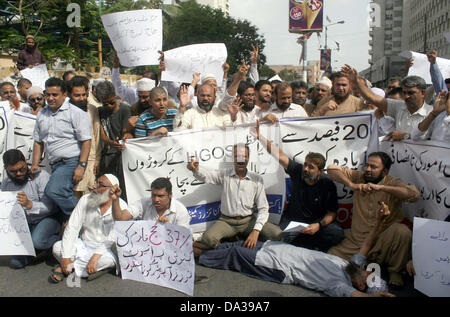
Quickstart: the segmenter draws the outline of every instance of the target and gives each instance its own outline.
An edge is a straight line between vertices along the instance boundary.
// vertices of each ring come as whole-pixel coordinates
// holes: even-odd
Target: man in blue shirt
[[[17,201],[24,209],[31,235],[34,247],[38,250],[49,250],[55,242],[59,240],[60,222],[54,217],[57,211],[56,207],[53,203],[44,193],[44,191],[50,176],[47,172],[43,170],[31,179],[29,170],[24,156],[22,152],[16,149],[12,149],[5,152],[3,156],[3,163],[8,177],[1,183],[1,191],[11,191],[18,192],[17,197]],[[11,267],[18,269],[28,265],[31,261],[32,256],[13,256],[10,261]]]
[[[52,77],[45,82],[45,98],[48,105],[37,116],[34,135],[33,157],[31,171],[32,175],[41,168],[38,167],[45,149],[52,171],[51,176],[45,190],[45,194],[61,209],[64,219],[68,219],[78,201],[74,195],[73,188],[83,177],[87,164],[91,143],[91,124],[88,114],[76,106],[71,104],[66,100],[67,94],[65,83],[60,79]]]

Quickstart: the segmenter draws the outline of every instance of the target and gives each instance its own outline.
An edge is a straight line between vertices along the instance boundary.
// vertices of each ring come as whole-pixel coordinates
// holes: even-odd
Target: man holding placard
[[[13,191],[18,192],[17,197],[17,201],[24,209],[30,230],[33,243],[35,249],[44,251],[50,249],[55,242],[59,239],[60,223],[54,216],[57,211],[56,207],[52,201],[44,192],[50,176],[45,170],[40,171],[34,178],[30,178],[30,172],[27,165],[26,160],[22,152],[16,149],[12,149],[5,152],[3,156],[3,163],[8,177],[1,183],[1,191]],[[31,262],[31,257],[27,256],[15,256],[11,258],[11,266],[16,269],[23,268]]]
[[[35,43],[34,36],[30,35],[26,35],[26,45],[25,49],[21,50],[18,55],[17,64],[18,70],[22,70],[26,68],[31,68],[37,66],[46,62],[45,58],[41,51],[37,48]]]

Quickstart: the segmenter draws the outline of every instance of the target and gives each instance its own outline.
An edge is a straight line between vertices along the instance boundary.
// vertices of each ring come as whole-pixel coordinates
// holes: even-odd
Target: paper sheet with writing
[[[299,222],[291,221],[288,225],[283,231],[284,232],[299,232],[303,230],[304,229],[310,225],[305,223]]]
[[[194,286],[195,264],[192,246],[192,235],[189,229],[168,223],[156,223],[153,221],[149,220],[147,221],[117,221],[114,227],[116,238],[116,243],[122,278],[154,284],[174,289],[193,296]]]
[[[413,240],[412,250],[413,262],[416,274],[414,280],[414,287],[426,295],[433,297],[450,297],[450,222],[441,221],[415,217],[414,219]]]
[[[180,47],[164,52],[164,56],[166,69],[162,74],[161,80],[165,81],[186,82],[191,82],[193,78],[193,73],[200,73],[202,76],[210,73],[214,75],[220,87],[222,84],[224,74],[222,67],[227,58],[227,50],[225,44],[221,43],[207,43],[205,44],[197,44]]]
[[[17,203],[17,192],[0,192],[0,255],[28,255],[35,256],[35,252],[28,225],[23,208]]]
[[[414,62],[411,68],[409,69],[408,76],[414,75],[422,77],[426,82],[428,84],[432,84],[430,72],[430,64],[426,55],[424,54],[411,51],[403,51],[399,55],[406,58],[414,58]],[[436,62],[441,72],[444,79],[450,77],[450,60],[443,58],[437,57]]]
[[[32,86],[38,86],[42,88],[43,89],[45,89],[45,81],[50,78],[47,68],[46,64],[40,64],[40,65],[32,67],[33,68],[26,68],[20,71],[23,77],[28,79],[32,82]]]
[[[158,50],[162,50],[162,11],[159,9],[152,9],[150,10],[140,10],[119,12],[101,16],[102,22],[115,49],[120,60],[121,65],[128,67],[144,65],[155,65],[159,64],[159,55]]]

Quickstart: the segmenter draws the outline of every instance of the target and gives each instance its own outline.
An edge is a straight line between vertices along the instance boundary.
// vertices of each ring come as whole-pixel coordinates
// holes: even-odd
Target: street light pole
[[[340,21],[335,23],[329,24],[325,26],[325,49],[328,49],[327,42],[327,33],[328,27],[334,25],[339,24],[343,24],[346,22],[343,20]]]

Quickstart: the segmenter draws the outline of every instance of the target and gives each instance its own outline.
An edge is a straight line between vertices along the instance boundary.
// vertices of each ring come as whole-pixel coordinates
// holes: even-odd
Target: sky
[[[368,61],[370,57],[368,53],[369,47],[369,26],[368,22],[369,16],[369,0],[324,0],[324,23],[329,24],[325,19],[327,15],[332,23],[344,20],[344,24],[333,25],[328,28],[328,47],[332,49],[332,60],[333,70],[338,69],[345,64],[350,64],[359,71],[363,70],[369,67]],[[265,37],[266,45],[264,52],[267,58],[267,65],[299,65],[301,46],[296,42],[300,34],[288,33],[289,0],[229,0],[231,17],[241,19],[245,19],[258,28],[260,33]],[[324,46],[325,38],[324,30],[321,35],[320,44],[317,36],[314,33],[308,41],[307,60],[320,60],[320,45]],[[337,51],[335,41],[340,44],[340,51]]]

